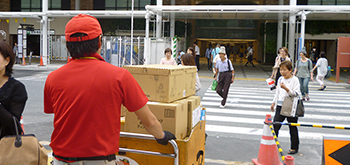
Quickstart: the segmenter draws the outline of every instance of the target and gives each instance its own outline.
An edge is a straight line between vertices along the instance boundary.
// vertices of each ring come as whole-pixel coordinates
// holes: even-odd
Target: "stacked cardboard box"
[[[124,66],[133,76],[139,84],[143,90],[150,101],[163,102],[169,103],[195,94],[196,71],[196,67],[192,66],[181,66],[159,65],[132,65],[128,66]]]
[[[178,145],[183,144],[183,152],[191,152],[187,150],[197,149],[202,144],[194,145],[194,140],[191,140],[191,134],[193,134],[194,129],[198,123],[201,123],[201,129],[204,129],[204,122],[200,122],[201,116],[200,96],[194,96],[195,92],[196,71],[196,67],[192,66],[178,66],[156,65],[141,65],[139,66],[125,66],[124,68],[129,71],[140,85],[143,90],[150,101],[147,104],[152,112],[161,124],[164,130],[171,132],[177,137]],[[124,131],[127,132],[148,134],[141,122],[135,114],[127,111],[125,107],[122,107],[122,112],[125,112],[125,124]],[[204,134],[196,133],[196,136],[200,137],[205,136]],[[187,159],[187,157],[183,157],[183,159]],[[190,145],[192,146],[186,146],[186,144]],[[123,145],[121,141],[121,147]],[[204,149],[200,149],[203,151],[204,153]]]

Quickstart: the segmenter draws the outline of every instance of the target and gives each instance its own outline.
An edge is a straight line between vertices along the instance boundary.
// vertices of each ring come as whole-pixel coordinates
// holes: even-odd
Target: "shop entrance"
[[[226,50],[226,54],[229,55],[229,59],[232,61],[247,61],[246,58],[247,48],[252,45],[254,46],[254,53],[253,58],[256,62],[257,61],[259,60],[258,55],[258,40],[256,39],[218,39],[202,38],[198,38],[194,40],[196,40],[199,47],[200,47],[201,57],[205,57],[205,52],[209,44],[211,44],[214,49],[218,43],[222,46],[225,46]]]

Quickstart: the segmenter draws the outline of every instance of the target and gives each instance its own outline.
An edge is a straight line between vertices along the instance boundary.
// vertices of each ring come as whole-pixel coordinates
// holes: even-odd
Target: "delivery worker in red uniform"
[[[115,154],[119,149],[120,121],[121,107],[122,103],[130,112],[134,112],[142,122],[148,132],[153,135],[160,144],[166,145],[168,140],[175,139],[174,135],[166,131],[163,132],[160,124],[157,119],[146,104],[148,99],[137,82],[127,70],[110,64],[104,61],[100,55],[102,30],[97,18],[88,15],[80,14],[71,19],[67,24],[65,31],[66,45],[71,55],[72,59],[65,65],[49,74],[46,81],[44,89],[44,113],[54,113],[54,129],[52,133],[50,145],[53,151],[55,165],[77,164],[100,165],[115,165]]]

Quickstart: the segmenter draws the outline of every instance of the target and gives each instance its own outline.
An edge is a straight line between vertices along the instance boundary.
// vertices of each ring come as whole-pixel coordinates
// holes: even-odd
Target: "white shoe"
[[[226,107],[226,105],[220,105],[219,108],[222,109]]]

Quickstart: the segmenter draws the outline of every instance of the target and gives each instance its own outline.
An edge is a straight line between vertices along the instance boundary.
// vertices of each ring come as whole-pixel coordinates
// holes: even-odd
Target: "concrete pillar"
[[[292,58],[293,63],[295,62],[294,58],[295,56],[294,52],[295,50],[295,28],[296,16],[294,15],[289,17],[289,40],[288,49],[290,56],[291,60]],[[290,6],[296,6],[296,0],[290,0]]]
[[[279,13],[278,16],[278,20],[277,35],[277,43],[276,54],[278,53],[278,49],[282,47],[283,33],[283,18],[281,13]],[[284,4],[284,0],[279,0],[279,5],[283,5]]]
[[[161,37],[162,27],[162,12],[160,11],[161,12],[157,12],[156,21],[156,38],[160,38]],[[157,6],[162,6],[162,4],[163,0],[157,0]]]
[[[75,0],[75,10],[80,10],[80,0]]]
[[[48,47],[48,18],[47,16],[43,16],[41,21],[42,25],[42,34],[41,32],[42,38],[42,55],[43,65],[47,65],[48,57],[47,59]],[[48,10],[48,1],[44,0],[42,2],[43,11],[42,9],[43,13],[46,13]]]
[[[172,39],[175,35],[175,14],[173,13],[171,13],[170,20],[170,36]],[[175,5],[175,0],[171,0],[171,5]]]
[[[299,45],[303,46],[301,48],[305,47],[304,46],[305,36],[305,24],[306,16],[305,11],[302,12],[301,21],[301,33],[300,31],[301,37],[301,44]]]
[[[144,60],[145,58],[144,64],[147,65],[145,64],[150,64],[149,59],[150,61],[150,56],[149,49],[150,51],[149,45],[150,47],[149,40],[149,28],[150,14],[148,10],[146,12],[145,18],[146,22],[145,31],[144,48]]]

